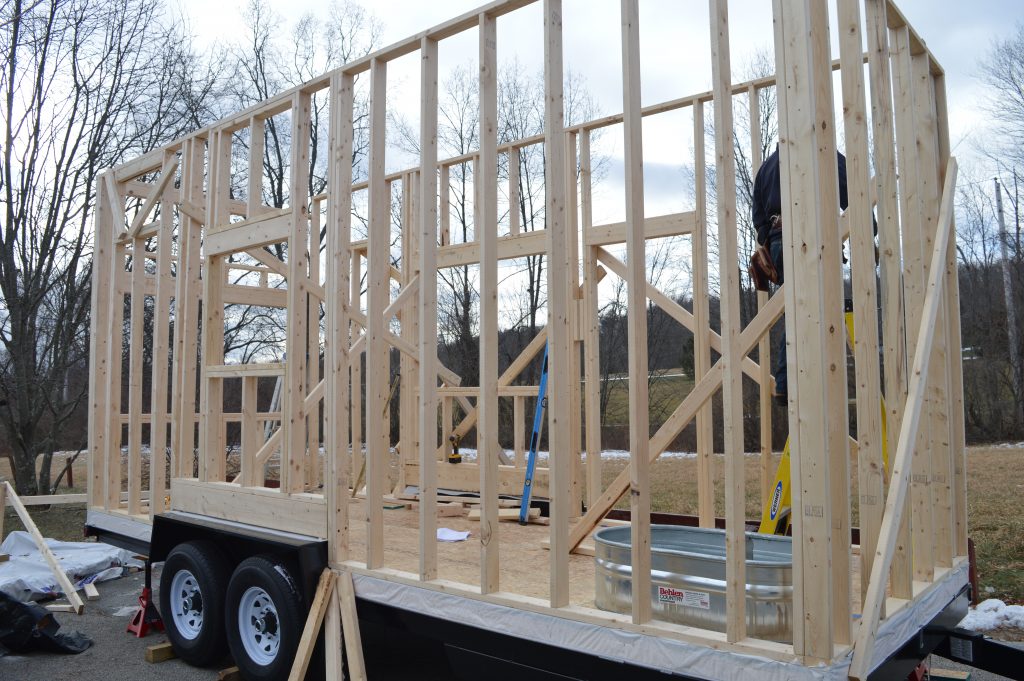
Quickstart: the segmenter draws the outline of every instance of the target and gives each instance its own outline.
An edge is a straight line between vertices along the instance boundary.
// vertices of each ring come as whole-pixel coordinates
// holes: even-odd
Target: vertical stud
[[[336,565],[349,558],[349,475],[351,468],[345,454],[349,450],[350,374],[350,262],[359,257],[351,252],[351,189],[352,179],[354,80],[353,75],[341,72],[332,75],[330,89],[330,127],[328,212],[327,216],[328,250],[326,299],[327,327],[328,334],[325,367],[327,398],[324,409],[327,433],[327,470],[325,484],[328,519],[328,553],[330,562]],[[351,449],[354,461],[358,443],[353,440]],[[351,389],[354,394],[360,387],[353,382]]]
[[[632,618],[634,623],[641,624],[650,620],[652,611],[651,590],[649,412],[647,345],[647,287],[644,224],[644,195],[640,63],[639,9],[637,0],[623,0],[621,4],[624,132],[627,280],[628,314],[627,318],[629,386],[632,596]]]
[[[569,603],[569,490],[570,480],[568,427],[570,406],[569,379],[569,350],[571,339],[568,311],[569,303],[569,288],[566,274],[568,241],[564,176],[567,171],[564,138],[565,119],[564,114],[562,16],[561,0],[543,0],[544,21],[545,137],[545,168],[548,274],[549,420],[551,531],[550,601],[552,607],[564,607]]]
[[[374,58],[370,67],[369,222],[368,265],[368,293],[366,343],[366,417],[367,440],[366,466],[367,568],[374,569],[383,565],[383,522],[382,503],[390,440],[389,422],[386,417],[389,381],[390,349],[385,336],[386,329],[383,311],[389,303],[390,243],[390,190],[385,178],[385,148],[387,63]]]
[[[735,169],[728,9],[726,0],[710,0],[712,63],[714,102],[718,220],[720,255],[722,360],[724,364],[723,399],[725,462],[726,567],[726,603],[727,637],[729,641],[741,640],[746,637],[745,561],[746,557],[743,430],[741,353],[739,345],[740,324],[737,243],[735,205]]]

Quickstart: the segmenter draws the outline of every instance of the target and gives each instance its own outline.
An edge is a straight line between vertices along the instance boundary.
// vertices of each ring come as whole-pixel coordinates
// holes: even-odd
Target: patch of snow
[[[627,450],[602,450],[601,455],[601,459],[630,459],[630,452]],[[671,452],[667,451],[661,454],[661,459],[692,459],[697,457],[696,452]]]
[[[1005,443],[1001,443],[995,446],[996,448],[1011,449],[1020,449],[1024,448],[1024,442],[1017,442],[1015,443],[1009,442]]]
[[[960,622],[959,626],[974,631],[986,631],[1004,627],[1024,629],[1024,605],[1009,605],[998,599],[987,599],[974,608],[971,608],[967,616]]]
[[[630,452],[626,450],[610,449],[601,451],[601,458],[605,460],[629,459]],[[698,456],[696,452],[675,452],[667,451],[661,454],[660,459],[694,459]],[[475,461],[477,457],[477,448],[460,447],[459,452],[464,461]],[[538,462],[548,460],[550,452],[541,450],[536,453]],[[745,457],[761,457],[761,452],[745,452]],[[504,453],[511,459],[514,458],[514,450],[504,449]],[[721,458],[723,454],[715,452],[714,456]],[[582,458],[586,461],[586,452],[582,452]],[[527,457],[530,452],[526,451]]]

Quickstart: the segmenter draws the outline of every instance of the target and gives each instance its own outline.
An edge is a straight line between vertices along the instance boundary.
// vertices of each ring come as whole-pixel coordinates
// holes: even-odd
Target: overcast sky
[[[979,62],[990,50],[994,40],[1008,38],[1024,20],[1024,3],[1020,0],[903,0],[897,3],[946,71],[952,145],[962,164],[973,164],[980,176],[992,176],[992,161],[978,157],[975,144],[985,133],[984,94],[979,79]],[[640,0],[642,102],[649,104],[711,89],[710,45],[707,0]],[[619,0],[563,0],[565,65],[582,77],[602,116],[622,111]],[[684,167],[692,167],[692,119],[689,111],[649,118],[644,125],[645,190],[648,216],[690,208],[690,195],[680,189]],[[382,24],[381,46],[388,45],[480,6],[482,0],[363,0],[363,4]],[[770,0],[730,0],[730,37],[734,81],[747,79],[751,60],[758,51],[773,54],[771,4]],[[516,59],[526,73],[541,73],[543,52],[541,1],[498,20],[498,57],[501,64]],[[171,0],[187,17],[203,47],[240,40],[244,31],[241,18],[247,0]],[[595,223],[623,220],[621,149],[621,131],[615,129],[596,145],[595,152],[609,157],[605,191],[596,190]],[[419,104],[418,54],[412,54],[389,66],[389,108],[416,122]],[[441,79],[454,66],[476,66],[477,32],[472,30],[440,44]],[[294,20],[306,12],[326,17],[331,0],[269,0],[270,6],[282,19],[286,36]],[[407,163],[389,151],[388,170],[396,170]]]
[[[897,3],[946,71],[951,141],[962,166],[973,167],[977,177],[992,177],[994,163],[976,153],[986,129],[983,86],[979,82],[979,61],[989,53],[994,40],[1009,38],[1024,21],[1024,0],[903,0]],[[710,43],[707,0],[640,0],[642,103],[648,105],[711,89]],[[562,0],[566,66],[582,78],[595,102],[599,116],[622,111],[619,0]],[[690,110],[644,119],[644,204],[648,217],[692,209],[693,127]],[[361,4],[377,17],[382,27],[380,46],[389,45],[483,5],[482,0],[363,0]],[[773,56],[771,0],[729,0],[733,81],[749,79],[751,61],[758,52]],[[542,73],[542,5],[541,1],[498,20],[498,64],[516,61],[525,74]],[[248,0],[170,0],[196,32],[200,48],[244,40],[242,14]],[[594,187],[594,225],[624,220],[621,127],[612,129],[594,143],[594,153],[606,159],[605,177]],[[415,53],[388,65],[388,108],[417,126],[419,103],[419,57]],[[442,83],[453,67],[475,68],[478,50],[475,29],[440,43],[440,75]],[[295,20],[305,13],[326,17],[331,0],[267,0],[283,21],[282,32],[288,35]],[[674,269],[673,281],[655,282],[670,294],[689,289],[688,276]],[[413,163],[389,147],[387,161],[388,171],[399,170]],[[502,297],[509,295],[516,267],[511,261],[502,272]],[[735,116],[747,115],[744,108],[737,106]],[[833,29],[833,51],[837,51]]]
[[[897,3],[947,71],[953,143],[975,132],[986,118],[978,106],[981,95],[976,79],[979,59],[987,53],[994,38],[1007,38],[1024,19],[1024,3],[1019,0],[903,0]],[[643,100],[648,103],[707,88],[710,84],[708,53],[707,1],[701,0],[640,0],[644,74]],[[619,98],[618,4],[617,0],[564,0],[567,65],[583,74],[601,105],[611,112]],[[363,3],[383,24],[382,45],[390,44],[481,5],[480,0],[367,0]],[[771,48],[771,3],[767,0],[734,0],[730,1],[733,72],[739,78],[753,50]],[[512,48],[522,63],[540,68],[540,3],[499,21],[499,60],[509,59]],[[244,1],[175,0],[189,17],[202,45],[231,38],[233,26],[238,26]],[[324,14],[330,0],[269,0],[272,7],[287,20],[308,12]],[[465,62],[475,58],[475,31],[447,51]]]

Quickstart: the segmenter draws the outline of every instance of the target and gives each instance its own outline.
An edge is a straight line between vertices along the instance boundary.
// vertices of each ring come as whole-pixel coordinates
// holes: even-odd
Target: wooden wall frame
[[[728,0],[709,0],[712,90],[642,107],[639,1],[621,0],[623,113],[569,126],[565,124],[563,14],[561,0],[497,0],[237,113],[98,176],[90,375],[89,507],[146,522],[168,508],[242,519],[256,515],[269,527],[327,538],[332,569],[497,604],[791,663],[834,664],[852,654],[850,676],[863,679],[875,666],[875,635],[895,613],[910,611],[966,561],[963,395],[952,208],[957,166],[950,153],[943,69],[891,0],[773,0],[777,76],[732,83]],[[696,425],[699,523],[715,525],[712,397],[722,391],[728,606],[724,631],[670,625],[652,617],[650,466],[691,421]],[[756,383],[761,424],[761,498],[768,497],[772,381],[768,333],[786,311],[794,523],[794,627],[791,645],[749,637],[745,589],[743,382]],[[601,477],[598,282],[607,275],[625,280],[630,312],[655,304],[695,335],[695,386],[653,436],[649,436],[646,315],[628,314],[630,457],[628,469],[607,485]],[[755,319],[740,325],[733,117],[749,116],[754,170],[762,162],[759,93],[771,87],[778,98],[787,284],[760,300]],[[550,500],[548,585],[542,597],[516,592],[509,582],[499,497],[523,486],[525,435],[517,424],[513,443],[498,441],[499,400],[510,403],[519,425],[535,387],[512,384],[548,345],[550,462],[537,471],[536,491]],[[542,7],[545,133],[498,144],[497,45],[501,17],[536,2]],[[571,567],[581,544],[627,491],[630,495],[634,599],[629,617],[597,611],[574,596]],[[643,202],[644,117],[687,109],[693,114],[694,211],[651,216]],[[458,158],[438,158],[438,53],[441,42],[472,29],[479,35],[480,148]],[[499,261],[542,253],[547,259],[547,324],[503,373],[498,366]],[[437,359],[437,271],[465,264],[479,265],[480,375],[460,378]],[[413,52],[422,58],[419,164],[390,174],[385,171],[389,63]],[[478,492],[481,518],[476,582],[443,580],[435,535],[440,488]],[[223,322],[228,304],[283,309],[286,355],[281,362],[237,364],[224,354]],[[534,232],[510,217],[508,234],[499,234],[499,158],[507,156],[514,200],[522,151],[537,145],[545,151],[546,225]],[[593,224],[592,142],[595,132],[622,124],[626,218],[620,224]],[[695,283],[692,314],[648,282],[644,248],[651,238],[690,235]],[[288,206],[268,207],[261,199],[265,121],[286,112],[292,125]],[[391,566],[382,502],[411,483],[419,488],[414,568]],[[474,167],[477,221],[470,243],[452,243],[447,209],[452,166]],[[328,188],[316,197],[308,192],[310,105],[317,92],[328,98],[329,115]],[[370,83],[368,179],[353,183],[355,80],[362,75]],[[840,245],[849,237],[855,317],[855,386],[847,386]],[[144,411],[143,306],[149,296],[156,306],[151,408]],[[232,139],[244,131],[250,141],[246,198],[230,197]],[[450,433],[459,437],[476,430],[478,461],[444,466]],[[837,124],[843,123],[850,206],[840,215],[835,157]],[[709,218],[707,104],[713,107],[717,216]],[[226,475],[225,428],[241,423],[240,474]],[[857,400],[856,473],[860,493],[851,499],[851,442],[846,404],[851,389]],[[352,239],[353,192],[368,193],[368,238]],[[162,454],[170,441],[170,480],[154,456],[148,490],[142,486],[145,446]],[[709,302],[713,269],[721,274],[721,331],[713,332]],[[851,565],[850,517],[855,506],[860,516],[859,585]],[[258,409],[259,379],[278,379],[280,399],[267,410]],[[391,195],[402,187],[400,238],[392,244]],[[390,365],[393,350],[399,356],[401,397],[391,400]],[[398,487],[388,487],[387,460],[394,449],[400,461]],[[241,412],[224,412],[224,395],[238,383]],[[708,230],[716,224],[720,260],[708,263]],[[838,60],[829,52],[830,15],[839,24]],[[385,415],[399,412],[400,439],[392,442]],[[879,223],[877,264],[871,216]],[[263,248],[279,244],[283,260]],[[359,283],[366,277],[366,312]],[[625,261],[610,248],[625,245]]]

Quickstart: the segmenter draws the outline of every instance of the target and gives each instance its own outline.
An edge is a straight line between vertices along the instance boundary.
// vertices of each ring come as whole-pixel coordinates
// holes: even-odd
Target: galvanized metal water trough
[[[724,632],[726,627],[725,588],[726,584],[725,537],[724,530],[652,524],[651,535],[652,557],[652,598],[655,619]],[[786,643],[792,642],[792,538],[746,533],[746,597],[747,631],[749,636]],[[631,612],[631,526],[604,528],[595,534],[596,606],[601,609],[621,613]]]

